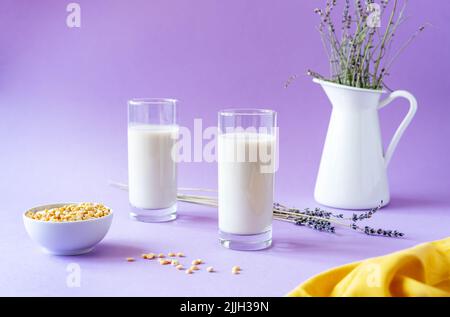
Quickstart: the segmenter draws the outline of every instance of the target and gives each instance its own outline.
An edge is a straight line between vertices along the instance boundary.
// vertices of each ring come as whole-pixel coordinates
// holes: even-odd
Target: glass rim
[[[149,98],[143,97],[145,98],[135,98],[128,100],[128,105],[136,106],[141,105],[158,105],[171,104],[175,104],[179,101],[178,100],[173,98]]]
[[[226,108],[228,109],[223,109],[218,112],[219,116],[276,116],[277,112],[273,110],[269,109],[255,108]]]

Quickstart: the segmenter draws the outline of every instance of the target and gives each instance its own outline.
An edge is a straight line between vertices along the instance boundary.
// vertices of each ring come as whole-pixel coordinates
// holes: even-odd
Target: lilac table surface
[[[92,253],[81,256],[68,256],[62,257],[43,254],[27,237],[20,218],[20,212],[32,202],[8,203],[2,207],[10,211],[1,219],[2,240],[0,244],[2,252],[0,286],[0,295],[104,296],[282,296],[301,282],[317,273],[335,266],[399,250],[425,241],[443,238],[448,234],[450,217],[446,208],[419,202],[412,208],[399,202],[385,209],[374,219],[374,223],[385,226],[389,222],[408,234],[407,238],[398,240],[366,236],[341,230],[335,235],[321,233],[279,222],[274,222],[274,243],[272,248],[264,251],[250,252],[232,251],[219,246],[217,239],[217,212],[211,209],[180,205],[180,217],[175,222],[160,224],[147,224],[130,221],[127,217],[127,198],[125,194],[100,185],[92,196],[87,191],[82,197],[99,197],[115,209],[115,218],[108,236]],[[155,261],[141,260],[139,254],[146,252],[184,252],[187,256],[180,261],[186,265],[196,258],[202,258],[206,263],[199,272],[189,275],[170,266],[162,266]],[[66,280],[70,273],[65,270],[70,263],[78,263],[81,269],[81,288],[70,288],[66,286]],[[232,265],[239,265],[244,269],[240,275],[231,275]],[[207,265],[213,266],[218,272],[210,274],[205,271]],[[136,257],[137,262],[127,263],[125,257]]]
[[[0,8],[0,295],[50,295],[73,296],[113,295],[166,296],[281,296],[315,274],[335,266],[403,249],[423,242],[446,238],[450,233],[450,170],[449,166],[450,70],[450,30],[448,26],[450,2],[442,0],[410,2],[409,19],[397,36],[404,41],[423,21],[433,24],[397,62],[389,79],[390,87],[412,91],[419,101],[418,114],[402,139],[389,167],[392,202],[372,219],[370,225],[403,231],[408,235],[403,239],[372,237],[339,228],[336,235],[317,232],[287,223],[274,222],[274,243],[271,249],[255,252],[241,252],[224,249],[217,242],[217,209],[179,204],[179,218],[172,223],[154,224],[135,223],[129,220],[127,193],[108,186],[110,180],[127,182],[126,100],[132,97],[175,97],[180,99],[179,118],[181,125],[192,127],[195,118],[202,118],[204,127],[215,125],[217,110],[226,107],[269,107],[278,111],[280,130],[280,167],[276,177],[276,201],[299,207],[315,207],[313,189],[330,113],[329,103],[324,94],[303,72],[309,68],[326,73],[327,65],[315,27],[317,19],[312,12],[318,1],[231,0],[223,1],[198,0],[195,7],[187,1],[139,0],[131,1],[81,0],[82,28],[70,29],[65,26],[66,2],[57,0],[28,1],[1,0]],[[115,215],[110,232],[92,253],[83,256],[61,257],[46,255],[27,237],[20,215],[27,209],[41,204],[66,201],[100,201],[113,208]],[[153,262],[139,260],[141,252],[179,252],[187,254],[184,263],[201,257],[218,272],[210,275],[204,269],[190,276]],[[216,163],[180,163],[179,186],[217,188]],[[405,102],[399,101],[380,112],[385,147],[406,111]],[[66,282],[70,262],[81,266],[81,288],[68,288]],[[300,75],[287,90],[282,84],[293,72]],[[233,264],[243,267],[242,274],[235,276],[230,271]],[[124,261],[129,256],[139,259],[133,263]]]

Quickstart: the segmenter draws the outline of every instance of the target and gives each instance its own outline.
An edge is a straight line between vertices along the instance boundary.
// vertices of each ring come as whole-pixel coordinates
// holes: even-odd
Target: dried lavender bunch
[[[336,226],[346,227],[359,232],[369,235],[375,235],[399,238],[405,235],[397,230],[392,230],[376,229],[368,226],[362,227],[355,223],[369,219],[381,208],[383,202],[382,200],[379,206],[368,211],[357,214],[356,212],[350,217],[346,217],[341,213],[333,213],[319,208],[311,209],[307,208],[303,210],[287,207],[279,203],[274,203],[273,208],[273,216],[275,220],[285,221],[293,223],[299,226],[305,226],[315,230],[332,233],[336,233]],[[218,207],[218,202],[217,197],[201,195],[193,195],[178,193],[177,198],[178,201],[212,207]],[[210,192],[217,193],[217,191],[212,189],[196,188],[180,188],[181,191],[206,192]],[[128,190],[128,185],[111,181],[109,184],[122,190]]]
[[[360,213],[353,213],[352,217],[346,217],[341,213],[336,214],[319,208],[316,208],[312,210],[308,208],[301,210],[294,208],[289,208],[278,203],[274,203],[274,218],[280,220],[290,222],[300,226],[305,226],[320,231],[332,233],[336,233],[336,225],[347,227],[353,230],[369,235],[374,235],[399,238],[404,236],[404,233],[397,230],[376,229],[369,226],[362,227],[357,225],[357,223],[371,218],[382,207],[383,202],[382,200],[379,206],[368,211]]]
[[[399,56],[425,28],[425,25],[421,26],[399,49],[391,58],[389,52],[392,46],[398,27],[406,20],[405,11],[409,0],[382,0],[378,1],[372,0],[342,0],[343,11],[340,21],[339,31],[336,26],[334,14],[338,5],[337,0],[327,0],[324,9],[316,8],[315,13],[321,18],[318,28],[330,65],[330,76],[326,77],[312,71],[307,71],[310,76],[348,86],[378,90],[384,88],[390,89],[385,85],[385,79],[388,74],[393,63]]]

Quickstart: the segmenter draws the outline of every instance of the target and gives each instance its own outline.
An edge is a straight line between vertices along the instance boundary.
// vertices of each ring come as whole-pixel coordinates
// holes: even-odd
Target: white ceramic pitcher
[[[376,207],[382,202],[383,206],[389,203],[390,197],[386,170],[393,153],[401,137],[417,111],[417,102],[413,95],[406,91],[396,91],[392,93],[384,100],[380,101],[383,91],[355,88],[320,80],[314,79],[325,91],[332,104],[332,112],[317,179],[315,190],[315,198],[318,203],[335,208],[350,209],[368,209]],[[406,98],[410,103],[409,111],[397,130],[385,154],[383,148],[380,130],[378,111],[399,97]]]

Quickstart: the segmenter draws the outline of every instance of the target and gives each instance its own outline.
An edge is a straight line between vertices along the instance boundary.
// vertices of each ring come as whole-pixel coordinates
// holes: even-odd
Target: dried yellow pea
[[[111,210],[102,204],[86,203],[81,203],[79,204],[72,204],[53,208],[49,209],[45,209],[41,211],[28,211],[25,215],[29,218],[41,221],[62,222],[67,222],[80,221],[99,218],[109,215],[111,212]]]

